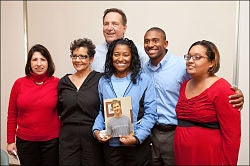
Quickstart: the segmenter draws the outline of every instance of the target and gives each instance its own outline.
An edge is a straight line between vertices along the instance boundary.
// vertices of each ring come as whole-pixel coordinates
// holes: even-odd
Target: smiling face
[[[48,68],[48,62],[46,58],[39,52],[34,52],[30,61],[30,65],[32,72],[38,75],[42,75],[42,74],[46,73],[46,72]]]
[[[214,63],[214,61],[209,61],[207,54],[206,56],[206,51],[207,51],[205,47],[200,45],[194,45],[190,50],[188,54],[192,57],[193,56],[198,56],[203,57],[197,60],[193,60],[193,58],[191,58],[188,60],[186,60],[186,66],[187,72],[193,77],[202,76],[208,76],[209,74],[209,72],[208,72],[211,67],[213,67]]]
[[[121,78],[125,77],[129,74],[130,70],[130,68],[132,57],[130,48],[126,45],[122,44],[117,44],[114,49],[112,57],[113,63],[113,65],[116,71],[114,73],[116,77]]]
[[[123,38],[124,35],[127,27],[126,25],[123,25],[122,21],[122,17],[119,13],[115,12],[109,12],[111,13],[107,13],[103,21],[103,34],[105,38],[106,42],[110,44],[113,41],[117,39]]]
[[[145,51],[151,60],[152,64],[156,67],[165,55],[166,53],[166,47],[168,46],[168,42],[164,39],[163,34],[159,31],[153,30],[151,30],[147,32],[146,33],[144,36],[144,47]]]
[[[88,57],[85,59],[80,59],[79,56],[82,55],[88,55],[88,49],[85,47],[81,47],[79,48],[78,48],[73,51],[73,55],[77,56],[77,58],[76,59],[72,58],[72,63],[74,67],[76,70],[77,71],[85,71],[90,69],[91,68],[90,64],[92,63],[93,59],[93,57]]]
[[[112,108],[114,112],[114,117],[119,117],[121,114],[121,107],[119,103],[114,103],[113,105],[112,103]]]

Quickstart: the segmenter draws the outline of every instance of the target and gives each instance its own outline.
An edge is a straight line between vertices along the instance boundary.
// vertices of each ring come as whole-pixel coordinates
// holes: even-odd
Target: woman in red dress
[[[241,130],[240,112],[228,102],[228,96],[234,93],[230,88],[231,86],[226,80],[215,75],[215,73],[219,70],[220,62],[220,56],[217,47],[210,41],[203,40],[193,43],[189,49],[188,54],[184,56],[186,63],[187,72],[191,75],[191,79],[183,83],[183,84],[180,90],[180,96],[176,107],[176,111],[178,120],[178,126],[176,129],[174,141],[175,149],[176,165],[237,165],[238,156],[240,144]]]

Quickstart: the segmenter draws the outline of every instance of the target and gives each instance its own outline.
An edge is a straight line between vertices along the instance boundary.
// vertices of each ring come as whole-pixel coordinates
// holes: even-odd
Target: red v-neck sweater
[[[32,73],[30,77],[27,76],[17,79],[14,84],[11,91],[9,102],[7,124],[7,142],[11,143],[15,142],[15,138],[16,136],[22,139],[30,141],[46,141],[55,138],[59,136],[60,125],[60,121],[58,116],[56,107],[57,101],[57,88],[59,79],[55,77],[49,77],[45,74],[39,76]],[[35,84],[36,80],[38,82],[44,81],[44,83],[40,85]]]

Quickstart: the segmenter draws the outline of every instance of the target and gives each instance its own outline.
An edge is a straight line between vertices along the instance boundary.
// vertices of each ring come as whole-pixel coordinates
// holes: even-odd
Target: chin
[[[104,39],[106,39],[106,42],[110,44],[112,42],[118,38],[114,37],[110,37],[108,36]]]

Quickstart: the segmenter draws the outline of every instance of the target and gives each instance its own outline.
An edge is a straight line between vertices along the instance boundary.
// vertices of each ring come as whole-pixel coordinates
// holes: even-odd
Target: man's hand
[[[230,95],[229,98],[229,103],[233,104],[233,107],[238,108],[239,108],[239,112],[243,107],[244,101],[244,96],[241,90],[234,86],[231,87],[231,89],[236,92],[235,93],[234,95]]]

